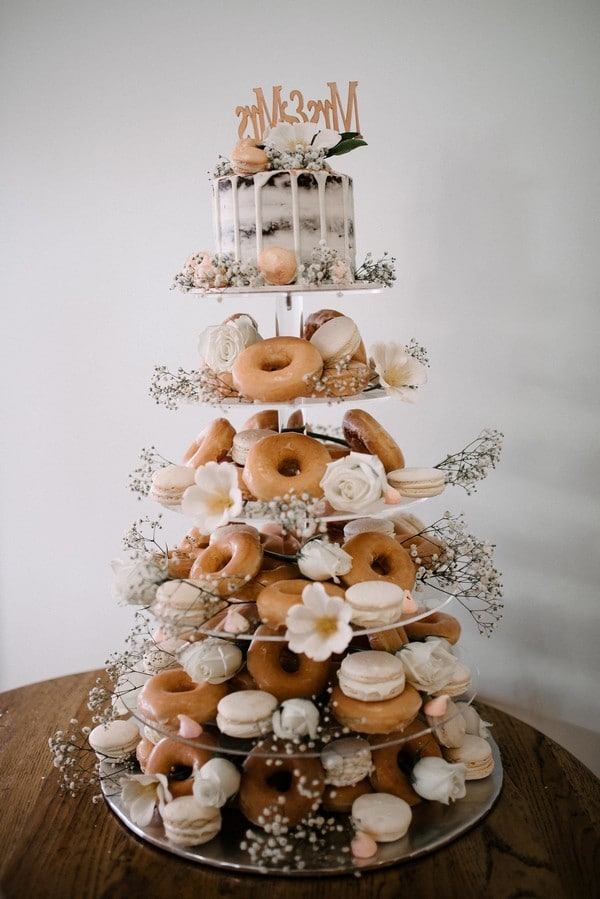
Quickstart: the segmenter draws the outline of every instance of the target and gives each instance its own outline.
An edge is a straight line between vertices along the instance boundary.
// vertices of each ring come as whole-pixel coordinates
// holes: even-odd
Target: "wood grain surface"
[[[386,869],[355,876],[287,879],[254,875],[233,875],[174,857],[137,839],[116,819],[104,803],[93,804],[89,794],[69,799],[58,792],[58,776],[47,748],[47,738],[74,718],[87,721],[86,697],[99,672],[90,672],[39,683],[0,694],[0,896],[4,899],[145,899],[179,897],[250,899],[261,896],[278,899],[362,899],[501,897],[529,897],[589,899],[600,896],[600,788],[598,779],[563,748],[529,726],[497,710],[478,703],[478,710],[494,725],[493,733],[503,758],[504,780],[501,796],[488,816],[469,832],[427,856]]]

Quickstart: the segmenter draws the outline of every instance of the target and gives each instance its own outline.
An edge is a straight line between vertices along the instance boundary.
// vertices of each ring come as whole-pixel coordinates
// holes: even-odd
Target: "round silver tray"
[[[119,781],[122,772],[103,778],[102,788],[107,804],[124,825],[142,840],[170,853],[188,860],[234,872],[293,877],[348,874],[381,868],[410,860],[440,848],[463,834],[479,822],[491,810],[501,791],[503,775],[500,753],[494,741],[490,739],[495,764],[493,773],[486,778],[467,782],[467,796],[448,806],[435,802],[423,802],[413,808],[413,817],[408,833],[399,841],[378,844],[377,855],[368,859],[355,859],[350,850],[350,842],[354,834],[348,815],[323,815],[326,823],[335,818],[335,827],[324,824],[316,841],[298,840],[285,862],[261,861],[260,854],[252,854],[244,844],[257,848],[257,840],[266,844],[268,837],[251,825],[234,809],[223,809],[223,825],[220,833],[209,842],[197,847],[181,848],[168,842],[157,812],[148,827],[139,827],[132,822],[121,803]],[[247,839],[248,830],[254,834],[254,838]]]

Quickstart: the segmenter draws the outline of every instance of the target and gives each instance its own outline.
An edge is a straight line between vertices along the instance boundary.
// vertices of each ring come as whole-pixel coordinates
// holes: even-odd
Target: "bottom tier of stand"
[[[102,778],[102,788],[107,804],[124,825],[142,840],[165,851],[188,860],[231,871],[290,877],[349,874],[389,866],[410,860],[440,848],[472,828],[490,811],[501,791],[503,776],[500,754],[497,745],[490,739],[494,760],[494,772],[484,779],[468,781],[466,796],[447,806],[434,802],[423,802],[413,808],[413,819],[407,835],[395,842],[378,844],[377,854],[369,859],[355,859],[349,849],[354,832],[348,815],[324,815],[323,825],[318,835],[295,840],[292,848],[281,861],[270,845],[271,837],[245,820],[235,808],[223,809],[223,826],[221,832],[211,841],[197,847],[179,848],[166,840],[158,812],[148,827],[139,827],[131,821],[121,802],[120,774]]]

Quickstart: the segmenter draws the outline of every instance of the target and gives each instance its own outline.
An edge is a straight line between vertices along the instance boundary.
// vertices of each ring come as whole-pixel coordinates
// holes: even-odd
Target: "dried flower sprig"
[[[189,372],[180,367],[176,373],[171,373],[165,365],[155,366],[149,389],[149,394],[157,404],[161,404],[171,410],[177,410],[181,402],[200,402],[200,388],[199,373],[195,371]]]
[[[434,467],[446,473],[446,483],[462,487],[469,494],[476,492],[476,483],[486,478],[489,470],[495,468],[500,459],[503,441],[503,433],[493,429],[485,429],[459,452],[449,455]]]
[[[427,348],[417,342],[415,338],[411,338],[407,345],[405,347],[407,354],[411,356],[426,367],[430,367],[430,363]]]
[[[149,495],[151,487],[152,476],[155,470],[171,465],[171,461],[167,459],[158,452],[155,446],[141,449],[139,460],[139,465],[128,477],[128,489],[132,492],[138,495],[138,501]]]
[[[310,538],[318,531],[325,533],[326,529],[326,523],[318,521],[318,517],[323,514],[323,500],[314,498],[307,494],[297,495],[292,492],[284,496],[275,498],[269,501],[251,501],[246,503],[244,511],[247,519],[268,519],[278,524],[285,534],[293,534],[302,539]]]
[[[96,755],[89,745],[87,737],[92,729],[88,726],[81,726],[77,719],[71,719],[69,730],[58,729],[49,739],[48,744],[54,765],[59,771],[59,790],[74,797],[84,789],[98,786],[100,774],[100,765]]]
[[[427,566],[421,564],[417,573],[418,583],[455,597],[475,621],[481,634],[489,637],[502,618],[503,611],[501,574],[493,564],[494,545],[469,534],[462,514],[454,516],[447,511],[443,517],[413,536],[433,536],[441,545],[440,553],[429,562]],[[409,536],[404,542],[414,558],[418,559],[417,551]]]
[[[160,545],[157,539],[157,534],[162,528],[162,515],[160,512],[156,519],[151,519],[147,516],[136,520],[124,534],[122,540],[123,549],[127,551],[131,551],[137,556],[144,556],[150,553],[158,553],[166,556],[167,552],[167,548]],[[149,528],[150,534],[146,533]]]
[[[373,259],[372,253],[368,252],[361,266],[355,271],[354,276],[356,281],[364,283],[369,283],[380,284],[390,288],[396,279],[395,268],[396,259],[388,254],[387,250],[380,259],[376,260]]]
[[[212,173],[208,173],[210,178],[217,178],[232,175],[233,171],[230,160],[221,154],[219,154],[217,162]]]

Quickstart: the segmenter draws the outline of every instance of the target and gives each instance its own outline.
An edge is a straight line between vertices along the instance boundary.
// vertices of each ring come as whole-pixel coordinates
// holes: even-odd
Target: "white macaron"
[[[353,802],[351,814],[352,822],[357,832],[366,834],[377,842],[391,842],[402,838],[408,830],[412,819],[411,806],[404,800],[389,793],[374,793],[361,795]]]
[[[340,688],[346,696],[362,701],[371,702],[377,702],[390,699],[401,694],[405,686],[405,677],[404,668],[400,658],[391,653],[378,650],[366,650],[349,654],[344,658],[338,671],[338,679]]]
[[[351,621],[355,624],[365,627],[371,627],[384,626],[399,621],[402,615],[405,592],[400,586],[389,581],[378,580],[380,581],[365,581],[354,584],[347,588],[345,596],[346,601],[352,610]]]
[[[273,714],[279,704],[277,699],[270,693],[260,690],[241,690],[226,695],[218,702],[216,723],[221,732],[232,737],[243,738],[249,738],[264,735],[272,732],[272,720]]]

